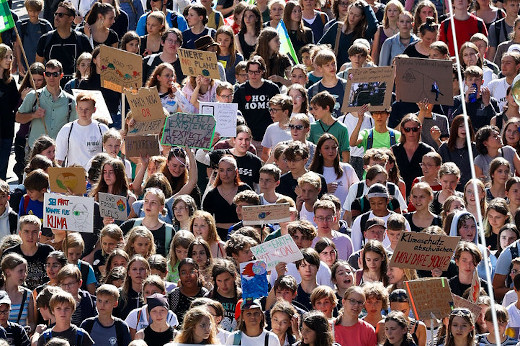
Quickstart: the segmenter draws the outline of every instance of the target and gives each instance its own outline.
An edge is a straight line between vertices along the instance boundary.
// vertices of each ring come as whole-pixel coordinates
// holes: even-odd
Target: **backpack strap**
[[[270,333],[266,332],[264,340],[264,346],[269,346],[269,334]]]
[[[142,310],[143,309],[139,309],[138,314],[137,312],[137,317],[135,329],[137,330],[137,328],[139,324],[141,318]]]
[[[16,322],[18,325],[22,316],[26,300],[27,300],[27,296],[28,294],[26,289],[24,289],[22,298],[22,302],[21,302],[19,311]]]
[[[368,212],[361,215],[360,223],[360,227],[362,234],[362,246],[364,243],[365,239],[364,234],[366,223],[369,219],[370,212]]]
[[[121,320],[117,319],[116,318],[114,324],[115,326],[117,338],[117,344],[118,346],[122,346],[123,339],[122,335],[123,336],[127,330],[124,326]],[[76,345],[79,346],[83,346],[81,345]]]
[[[369,131],[367,139],[367,150],[372,148],[373,146],[374,135],[374,131],[372,127]]]
[[[24,208],[23,213],[26,214],[27,212],[28,205],[30,201],[30,197],[26,194],[24,197]]]
[[[241,345],[241,337],[242,333],[239,329],[239,331],[234,332],[233,337],[233,345]]]
[[[390,129],[389,130],[390,142],[390,146],[392,146],[396,144],[396,138],[394,130]]]
[[[497,47],[500,42],[500,40],[499,42],[501,30],[503,25],[505,26],[504,22],[506,21],[503,19],[501,19],[495,22],[495,36],[497,45]],[[501,11],[498,12],[501,13]],[[504,28],[505,30],[505,27]]]
[[[478,19],[477,22],[478,31],[479,33],[483,33],[484,32],[483,28],[484,30],[484,25],[482,20],[480,19]]]
[[[83,342],[83,339],[85,334],[81,329],[77,329],[76,334],[76,346],[82,346]]]
[[[42,335],[43,335],[44,344],[46,344],[52,337],[52,329],[47,329],[47,331],[46,329]]]
[[[96,319],[89,319],[91,318],[84,320],[85,321],[81,324],[83,329],[89,333],[91,333],[95,320]],[[80,346],[82,345],[78,345],[76,346]]]
[[[171,242],[174,231],[173,227],[167,223],[165,223],[165,249],[169,249],[170,242]]]
[[[64,160],[64,167],[67,167],[68,155],[70,147],[70,138],[72,130],[74,123],[75,122],[72,122],[70,128],[67,139],[67,147],[66,154]],[[70,116],[70,113],[69,114]]]
[[[178,14],[177,16],[176,12],[171,12],[170,17],[172,24],[173,27],[178,28]],[[217,26],[218,28],[218,23]]]
[[[364,187],[365,183],[363,182],[358,182],[357,190],[356,194],[356,198],[358,198],[362,197],[364,191]]]
[[[135,219],[133,227],[140,226],[142,224],[143,218],[139,218]]]
[[[339,22],[338,23],[337,32],[336,34],[334,52],[335,56],[337,56],[339,51],[339,46],[341,35],[341,33],[343,29],[343,23]]]

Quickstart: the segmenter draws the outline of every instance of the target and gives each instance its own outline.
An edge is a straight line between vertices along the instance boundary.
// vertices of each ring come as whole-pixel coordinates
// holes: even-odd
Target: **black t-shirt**
[[[412,212],[408,213],[405,213],[404,216],[409,223],[411,228],[412,233],[413,232],[422,232],[423,228],[418,226],[413,223],[413,214],[416,212]],[[439,216],[435,215],[432,221],[431,226],[438,226],[442,228],[442,220]]]
[[[71,76],[75,73],[76,59],[84,52],[92,52],[92,46],[87,36],[77,31],[71,31],[71,35],[67,39],[62,39],[55,29],[40,37],[36,51],[38,56],[44,57],[47,62],[51,59],[56,59],[62,63],[64,75]],[[51,36],[49,41],[47,36]]]
[[[214,293],[210,298],[221,303],[224,309],[224,315],[222,320],[220,324],[220,327],[225,330],[230,332],[235,330],[237,325],[237,321],[235,319],[235,309],[238,301],[238,297],[230,298],[224,297],[218,293],[215,288]]]
[[[14,138],[15,120],[15,115],[17,108],[20,95],[14,78],[11,78],[11,82],[7,83],[0,82],[0,104],[2,104],[2,125],[0,128],[0,138],[12,140]]]
[[[161,346],[172,342],[175,334],[174,329],[171,325],[165,332],[156,332],[152,329],[150,325],[144,329],[144,341],[149,345],[154,345]]]
[[[232,7],[234,5],[234,1],[232,0],[218,0],[217,5],[222,5],[224,10],[225,9]],[[224,16],[225,17],[229,17],[234,12],[231,12]]]
[[[280,180],[280,184],[276,188],[276,192],[286,196],[291,197],[295,202],[297,196],[295,190],[298,185],[297,179],[295,179],[292,175],[290,171],[281,176]],[[321,184],[321,190],[318,198],[327,193],[327,184],[325,179],[322,174],[316,173],[320,176]]]
[[[158,54],[153,54],[148,56],[143,59],[143,83],[144,85],[154,70],[157,66],[164,62],[160,57],[160,53],[156,53]],[[181,84],[186,77],[182,71],[180,63],[180,59],[178,59],[172,63],[175,73],[175,78],[177,83]]]
[[[109,33],[107,39],[103,42],[98,42],[94,40],[92,40],[94,48],[98,46],[99,45],[103,44],[108,46],[112,46],[114,43],[118,43],[119,42],[119,38],[118,34],[114,30],[110,28],[109,31]],[[78,31],[84,34],[84,27],[82,27],[78,29]]]
[[[147,48],[147,41],[148,35],[145,35],[140,37],[140,55],[143,55],[145,51]],[[158,51],[150,52],[153,54],[159,53],[162,52],[163,47],[161,44]]]
[[[428,153],[436,151],[432,147],[420,141],[417,148],[413,154],[411,160],[408,159],[408,155],[402,143],[395,145],[391,148],[394,154],[396,159],[396,163],[400,171],[402,179],[403,179],[406,185],[406,196],[402,197],[408,197],[414,180],[416,178],[423,175],[420,165],[423,156]]]
[[[253,154],[248,151],[245,156],[239,157],[231,154],[230,150],[226,149],[227,150],[214,150],[209,154],[211,167],[217,167],[219,161],[225,154],[232,155],[236,159],[238,167],[240,177],[241,181],[253,188],[255,182],[257,185],[259,181],[259,171],[262,166],[262,162],[260,158]]]
[[[273,123],[272,119],[269,112],[269,100],[275,95],[280,93],[279,87],[271,81],[265,80],[260,88],[256,89],[251,86],[249,82],[244,83],[240,85],[235,92],[233,100],[233,103],[238,103],[238,107],[245,119],[247,124],[252,131],[253,139],[257,141],[261,141],[268,126]]]
[[[294,300],[299,303],[303,306],[309,311],[313,310],[313,308],[310,299],[311,294],[307,293],[302,289],[301,284],[298,284],[297,291],[297,295],[295,299]]]
[[[205,197],[202,205],[203,207],[202,209],[210,213],[210,214],[214,214],[216,223],[236,223],[240,221],[236,213],[236,206],[234,203],[230,204],[221,196],[216,187],[208,191]],[[246,184],[238,186],[237,193],[247,190],[251,190],[251,188]]]
[[[20,324],[15,323],[7,321],[7,327],[5,328],[7,336],[6,340],[10,346],[30,346],[31,344],[26,331]]]
[[[415,42],[411,44],[405,49],[403,54],[407,54],[409,57],[414,58],[424,58],[426,59],[430,57],[428,55],[424,55],[418,52],[416,48],[416,46],[417,42]]]
[[[463,296],[463,294],[467,289],[471,287],[471,284],[462,284],[459,279],[458,275],[448,280],[449,284],[452,294],[455,294],[459,296]],[[486,281],[480,278],[479,277],[481,288],[484,288],[485,291],[488,292],[488,288],[487,283]]]
[[[207,296],[208,290],[201,286],[199,292],[195,295],[191,297],[185,295],[181,292],[180,287],[176,287],[168,296],[169,305],[171,311],[175,313],[178,319],[180,325],[182,324],[184,317],[185,313],[188,311],[193,300]]]
[[[115,18],[115,22],[114,23],[111,27],[111,29],[115,31],[118,36],[118,37],[122,38],[122,37],[128,30],[128,16],[126,12],[120,9],[120,15]]]
[[[38,243],[38,248],[35,254],[31,256],[24,255],[21,249],[21,245],[17,245],[8,249],[4,251],[3,256],[9,253],[16,253],[20,255],[25,258],[28,264],[27,272],[26,285],[30,290],[34,290],[38,286],[48,281],[48,278],[44,267],[46,260],[48,256],[54,249],[51,245]]]

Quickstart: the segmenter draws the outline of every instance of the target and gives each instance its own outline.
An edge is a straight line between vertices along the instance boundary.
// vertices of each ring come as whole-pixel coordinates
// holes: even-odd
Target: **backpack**
[[[81,289],[86,290],[87,288],[87,281],[89,274],[89,264],[86,262],[82,260],[80,260],[79,263],[79,267],[82,277],[83,280]]]
[[[114,319],[114,325],[116,330],[117,340],[117,346],[122,346],[121,341],[122,343],[122,338],[121,336],[125,333],[126,329],[123,323],[121,322],[124,322],[116,317]],[[90,318],[86,319],[82,325],[83,326],[82,328],[90,334],[94,325],[94,323],[97,319],[97,317],[93,318]],[[79,343],[77,346],[81,346]]]
[[[172,236],[174,231],[172,226],[167,223],[165,223],[165,247],[166,251],[168,251],[171,240],[172,240]],[[134,223],[133,227],[139,226],[142,224],[143,218],[137,218]]]
[[[448,18],[443,21],[444,25],[444,34],[447,41],[448,36],[449,35],[447,35],[450,23],[451,23],[450,18]],[[483,33],[484,31],[484,26],[483,21],[479,19],[477,22],[478,31],[479,33]],[[499,42],[498,39],[497,42]]]
[[[80,346],[83,344],[84,334],[85,336],[84,332],[81,329],[77,329],[76,332],[76,346]],[[52,337],[52,329],[48,329],[42,334],[43,336],[44,344],[46,344]]]
[[[241,341],[242,331],[238,330],[240,331],[235,331],[233,334],[233,345],[241,345]],[[264,342],[264,346],[268,346],[269,342],[269,335],[267,332],[265,335]]]
[[[504,27],[504,32],[508,32],[507,31],[505,27],[505,19],[503,18],[498,20],[495,23],[495,35],[497,46],[500,42],[500,35],[502,27]],[[498,12],[501,13],[501,11]],[[507,34],[506,35],[507,37]]]
[[[367,140],[367,146],[366,150],[371,149],[373,146],[374,134],[374,130],[373,128],[369,130],[369,132]],[[394,130],[390,129],[389,130],[390,142],[390,146],[392,146],[396,144],[396,138]]]

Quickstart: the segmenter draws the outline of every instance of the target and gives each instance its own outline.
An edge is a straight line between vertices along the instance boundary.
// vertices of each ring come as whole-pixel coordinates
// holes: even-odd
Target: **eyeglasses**
[[[323,217],[319,216],[321,217],[315,217],[316,220],[322,222],[327,221],[325,222],[330,222],[334,221],[334,217],[332,216]]]
[[[58,16],[59,18],[63,18],[65,16],[70,16],[70,14],[61,12],[56,12],[55,11],[54,16]]]
[[[289,124],[288,127],[290,130],[303,130],[305,128],[304,125],[295,125]]]
[[[233,94],[228,94],[230,95],[220,95],[220,97],[224,99],[228,99],[228,100],[233,98]]]
[[[254,70],[248,70],[248,73],[252,75],[259,75],[263,73],[263,71],[262,70],[258,70],[252,71]]]
[[[61,282],[60,287],[65,289],[69,289],[73,286],[79,283],[78,281],[73,281],[75,282],[66,283],[62,283]]]
[[[350,304],[354,306],[357,305],[364,305],[365,302],[356,300],[357,299],[348,298],[347,300]]]
[[[246,73],[239,73],[238,76],[243,77],[247,77],[248,74]]]
[[[281,109],[273,108],[269,108],[269,112],[271,113],[275,113],[276,112],[281,111]]]
[[[53,72],[45,71],[44,74],[46,77],[55,77],[55,78],[61,75],[61,73],[59,72]]]
[[[9,315],[10,310],[0,310],[0,315]]]
[[[520,272],[520,270],[514,269],[513,268],[510,272],[510,274],[515,275]]]
[[[412,131],[415,133],[419,131],[420,129],[420,127],[410,127],[412,128],[403,127],[404,132],[408,133]]]

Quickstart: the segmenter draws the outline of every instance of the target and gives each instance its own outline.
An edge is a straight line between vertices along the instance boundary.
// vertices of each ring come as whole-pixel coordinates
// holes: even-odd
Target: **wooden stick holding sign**
[[[252,251],[256,259],[265,261],[267,265],[267,270],[270,271],[274,269],[278,263],[283,262],[288,263],[297,261],[303,259],[303,255],[290,235],[288,234],[263,243],[251,248]]]
[[[215,52],[209,52],[197,50],[187,49],[178,49],[179,57],[182,70],[185,75],[190,76],[196,76],[200,75],[204,77],[209,77],[213,79],[220,79],[220,73],[219,73],[217,57]]]
[[[409,296],[412,310],[417,319],[423,320],[431,318],[432,313],[438,320],[448,316],[451,313],[453,305],[453,300],[448,281],[449,280],[443,277],[441,278],[433,278],[405,281],[405,286]]]
[[[290,221],[290,207],[288,203],[284,203],[280,204],[263,205],[253,206],[244,206],[242,210],[243,225],[261,225],[269,223],[274,223],[285,222]]]

